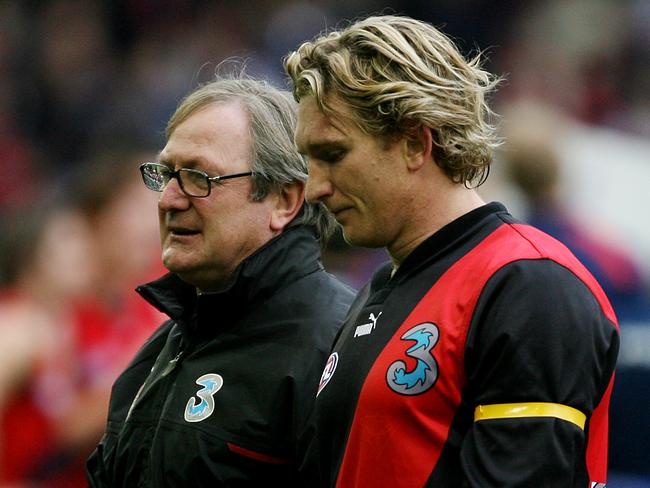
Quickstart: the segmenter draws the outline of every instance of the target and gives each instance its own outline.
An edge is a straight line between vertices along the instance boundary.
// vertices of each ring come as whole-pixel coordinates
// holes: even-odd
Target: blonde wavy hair
[[[431,25],[408,17],[386,15],[369,17],[359,21],[342,30],[324,34],[302,45],[284,58],[284,67],[293,85],[293,94],[297,101],[306,96],[313,95],[322,111],[329,115],[335,114],[328,99],[330,95],[336,96],[351,108],[356,123],[365,133],[390,139],[425,126],[432,129],[435,161],[453,182],[479,185],[487,178],[493,150],[500,144],[495,127],[489,120],[495,116],[485,98],[501,80],[481,69],[479,55],[468,61],[464,58],[451,40]]]

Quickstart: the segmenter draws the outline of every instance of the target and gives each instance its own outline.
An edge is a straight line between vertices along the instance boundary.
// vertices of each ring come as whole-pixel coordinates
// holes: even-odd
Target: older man
[[[171,318],[149,339],[113,387],[106,434],[87,464],[90,486],[184,486],[294,486],[297,433],[312,405],[320,374],[332,341],[354,294],[322,269],[319,244],[330,234],[331,222],[321,205],[304,203],[305,163],[294,147],[295,111],[290,96],[258,80],[223,78],[202,87],[184,99],[168,123],[167,143],[156,162],[146,162],[140,167],[146,187],[161,193],[158,205],[163,263],[171,272],[159,280],[138,288],[139,294]]]

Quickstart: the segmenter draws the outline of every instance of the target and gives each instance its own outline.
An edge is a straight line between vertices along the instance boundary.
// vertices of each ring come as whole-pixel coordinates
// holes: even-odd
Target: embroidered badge
[[[195,394],[201,400],[197,404],[196,397],[191,397],[188,401],[185,408],[184,417],[187,422],[199,422],[206,419],[213,413],[215,405],[213,396],[220,390],[223,385],[223,379],[219,374],[209,373],[203,375],[196,380],[196,384],[204,387]]]
[[[357,326],[353,337],[357,337],[367,335],[371,333],[375,329],[377,321],[379,317],[383,312],[381,312],[375,317],[373,313],[370,313],[369,318],[371,322]]]
[[[386,377],[389,387],[396,392],[405,395],[415,395],[420,394],[430,389],[438,378],[438,365],[431,351],[438,341],[439,337],[439,329],[434,323],[421,323],[411,328],[401,336],[401,340],[416,342],[405,351],[406,355],[414,359],[417,365],[409,371],[405,362],[401,360],[397,360],[390,365],[387,371]]]
[[[327,384],[333,376],[337,366],[338,362],[338,354],[335,352],[329,356],[320,380],[316,396],[318,396],[322,390]]]

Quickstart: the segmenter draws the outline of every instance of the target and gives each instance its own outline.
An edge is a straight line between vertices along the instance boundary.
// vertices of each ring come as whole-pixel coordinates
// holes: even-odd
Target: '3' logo
[[[406,355],[415,360],[415,368],[408,370],[405,362],[401,360],[394,361],[389,367],[386,374],[386,379],[389,387],[396,392],[405,395],[415,395],[423,393],[431,388],[438,378],[438,365],[431,352],[439,339],[440,333],[438,328],[434,323],[426,322],[412,327],[401,336],[401,341],[411,341],[416,342],[405,351]]]
[[[204,387],[195,394],[201,400],[198,404],[195,397],[191,397],[187,402],[184,415],[185,420],[189,422],[198,422],[206,419],[213,413],[215,405],[213,395],[220,390],[223,385],[223,379],[219,374],[209,373],[203,375],[196,380],[197,384]]]

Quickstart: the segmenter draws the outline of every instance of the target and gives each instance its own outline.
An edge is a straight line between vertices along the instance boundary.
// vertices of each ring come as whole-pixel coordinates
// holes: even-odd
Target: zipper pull
[[[183,351],[180,351],[177,355],[166,364],[162,372],[161,371],[161,376],[165,376],[175,369],[176,366],[183,355]]]

